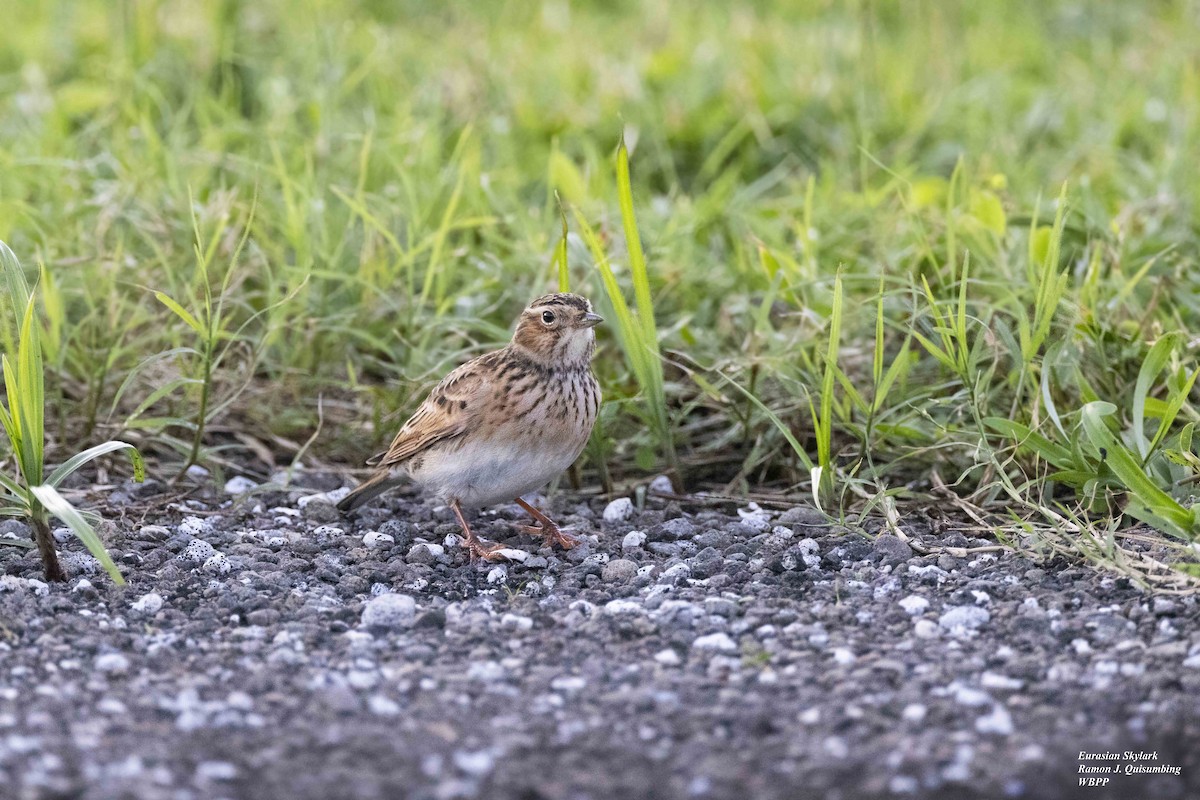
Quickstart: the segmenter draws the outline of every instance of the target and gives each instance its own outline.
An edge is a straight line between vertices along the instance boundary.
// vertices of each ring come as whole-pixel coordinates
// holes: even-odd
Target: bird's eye
[[[556,318],[554,312],[547,310],[542,313],[542,322],[548,325],[553,324]]]

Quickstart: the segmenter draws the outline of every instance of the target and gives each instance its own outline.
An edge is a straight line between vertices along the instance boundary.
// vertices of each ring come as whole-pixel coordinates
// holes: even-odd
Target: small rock
[[[988,671],[982,674],[980,680],[980,685],[985,688],[1007,690],[1020,690],[1024,685],[1024,681],[1012,678],[996,673]]]
[[[305,509],[312,504],[319,504],[334,507],[335,512],[337,503],[349,495],[351,489],[348,487],[342,487],[328,492],[316,493],[300,497],[296,503],[297,507],[301,509]]]
[[[363,626],[368,627],[391,629],[395,628],[410,627],[415,620],[416,612],[416,602],[411,596],[393,593],[388,593],[373,598],[366,602],[363,608],[361,620]]]
[[[916,722],[920,722],[925,718],[927,711],[926,705],[915,703],[911,703],[906,705],[902,712],[902,717],[905,721]]]
[[[874,544],[873,552],[882,563],[894,566],[907,561],[913,556],[913,551],[910,545],[893,534],[884,534],[877,537]]]
[[[407,553],[406,560],[409,564],[433,564],[444,555],[444,548],[440,545],[429,543],[419,543],[412,546]]]
[[[111,674],[121,674],[127,672],[130,666],[129,659],[124,655],[120,653],[105,653],[96,658],[93,665],[95,670],[102,673]]]
[[[605,508],[602,515],[605,522],[612,524],[618,523],[627,520],[633,516],[635,510],[632,501],[626,497],[622,497],[612,501]]]
[[[978,707],[988,703],[992,700],[987,693],[980,690],[964,686],[959,686],[955,688],[954,697],[955,701],[960,705],[971,707]]]
[[[990,620],[990,613],[984,608],[977,606],[950,606],[939,618],[938,623],[942,628],[952,632],[972,631],[981,627]]]
[[[622,549],[627,550],[640,548],[645,542],[647,538],[646,534],[641,531],[634,530],[626,534],[622,542]]]
[[[227,557],[221,553],[217,553],[203,562],[203,568],[207,571],[219,574],[225,574],[231,571],[231,565]]]
[[[668,648],[659,652],[654,656],[654,660],[658,663],[665,666],[677,666],[682,662],[675,650]]]
[[[717,597],[710,597],[705,599],[704,603],[705,611],[711,615],[727,618],[733,618],[737,612],[737,605],[734,601],[727,598]]]
[[[246,493],[258,487],[257,483],[243,476],[235,476],[226,482],[224,489],[225,493],[231,495],[238,495]]]
[[[94,575],[99,573],[102,569],[100,562],[93,557],[84,553],[74,552],[69,552],[61,554],[61,560],[63,565],[69,573],[74,574]]]
[[[497,565],[489,570],[486,577],[487,583],[493,585],[506,583],[508,578],[508,568],[504,565]]]
[[[224,761],[204,761],[197,765],[195,774],[197,780],[201,782],[222,781],[232,781],[237,777],[238,771],[234,764]]]
[[[511,613],[505,613],[500,620],[500,626],[507,629],[519,631],[527,631],[533,628],[533,620],[529,617]]]
[[[693,641],[692,648],[698,650],[718,652],[736,652],[737,648],[737,644],[726,634],[722,632],[719,632],[699,637]]]
[[[341,517],[340,513],[334,504],[322,499],[311,497],[307,503],[302,502],[307,498],[302,498],[298,504],[303,503],[302,508],[305,519],[311,522],[326,524],[337,522]]]
[[[473,776],[480,777],[491,772],[494,766],[494,757],[486,751],[468,752],[456,751],[453,756],[454,764],[463,772]]]
[[[911,616],[918,616],[928,609],[930,603],[926,598],[916,595],[909,595],[899,601],[899,604],[904,611]]]
[[[916,636],[920,638],[931,638],[937,635],[938,626],[930,620],[924,619],[918,619],[915,624],[913,631]]]
[[[1006,736],[1011,735],[1014,729],[1011,716],[1004,706],[997,704],[989,714],[978,718],[975,722],[975,728],[979,733]]]
[[[181,560],[199,562],[204,562],[216,554],[216,552],[212,545],[205,541],[198,539],[192,539],[179,557]]]
[[[642,613],[643,609],[641,604],[631,600],[618,599],[610,601],[604,605],[604,614],[612,616],[617,616]]]
[[[679,517],[664,521],[659,529],[663,538],[670,540],[677,540],[690,538],[696,533],[696,527],[694,523],[687,519]]]
[[[363,537],[362,541],[365,547],[382,547],[389,546],[395,543],[395,539],[392,535],[375,531],[368,531]]]
[[[659,475],[650,481],[649,488],[650,493],[669,494],[675,493],[671,479],[666,475]]]
[[[388,717],[393,717],[398,716],[401,712],[401,708],[399,704],[384,695],[375,694],[367,698],[367,707],[369,712],[377,716]]]
[[[771,526],[769,513],[759,507],[757,503],[752,503],[745,509],[738,509],[737,513],[741,519],[742,524],[746,525],[755,531],[761,533],[769,530]]]
[[[557,691],[569,692],[572,693],[580,691],[586,687],[587,683],[586,679],[580,676],[561,676],[551,681],[551,688]]]
[[[604,565],[601,574],[602,579],[607,582],[613,582],[620,583],[628,580],[636,574],[638,567],[636,563],[630,560],[622,558],[618,558],[610,561]]]
[[[162,596],[156,592],[151,592],[141,596],[130,606],[133,611],[137,613],[149,616],[156,614],[163,606],[164,602]]]
[[[827,520],[826,516],[815,508],[807,506],[798,506],[786,510],[780,515],[777,521],[783,525],[802,525],[817,526],[826,524]]]

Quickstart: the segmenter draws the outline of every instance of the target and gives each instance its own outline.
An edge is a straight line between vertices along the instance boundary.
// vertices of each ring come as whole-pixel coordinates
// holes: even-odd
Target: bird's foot
[[[502,551],[506,548],[502,545],[497,543],[489,543],[472,536],[464,542],[463,546],[467,551],[470,559],[473,563],[477,558],[489,562],[500,562],[508,560]]]
[[[531,534],[541,536],[548,545],[556,545],[565,550],[573,549],[579,542],[579,538],[561,529],[554,523],[547,519],[539,525],[521,526],[522,531]]]

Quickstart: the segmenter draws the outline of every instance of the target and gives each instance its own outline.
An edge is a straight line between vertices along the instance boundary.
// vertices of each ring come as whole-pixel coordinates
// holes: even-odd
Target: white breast
[[[476,439],[468,435],[455,447],[428,451],[421,460],[410,468],[409,473],[416,482],[446,501],[457,499],[465,506],[475,507],[507,502],[541,487],[568,468],[578,455],[583,445],[564,447],[562,442],[550,442],[535,439],[518,442],[512,440]]]

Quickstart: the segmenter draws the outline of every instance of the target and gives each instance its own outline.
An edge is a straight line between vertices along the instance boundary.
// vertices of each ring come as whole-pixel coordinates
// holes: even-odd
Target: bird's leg
[[[458,500],[452,500],[450,505],[465,535],[465,548],[473,561],[477,556],[487,561],[501,561],[506,558],[499,552],[504,548],[498,544],[486,544],[476,536],[467,523]]]
[[[527,511],[539,525],[533,526],[522,526],[522,530],[532,534],[537,534],[543,536],[547,544],[556,544],[564,549],[572,549],[578,542],[577,538],[563,531],[547,516],[521,498],[516,498],[515,502]]]

